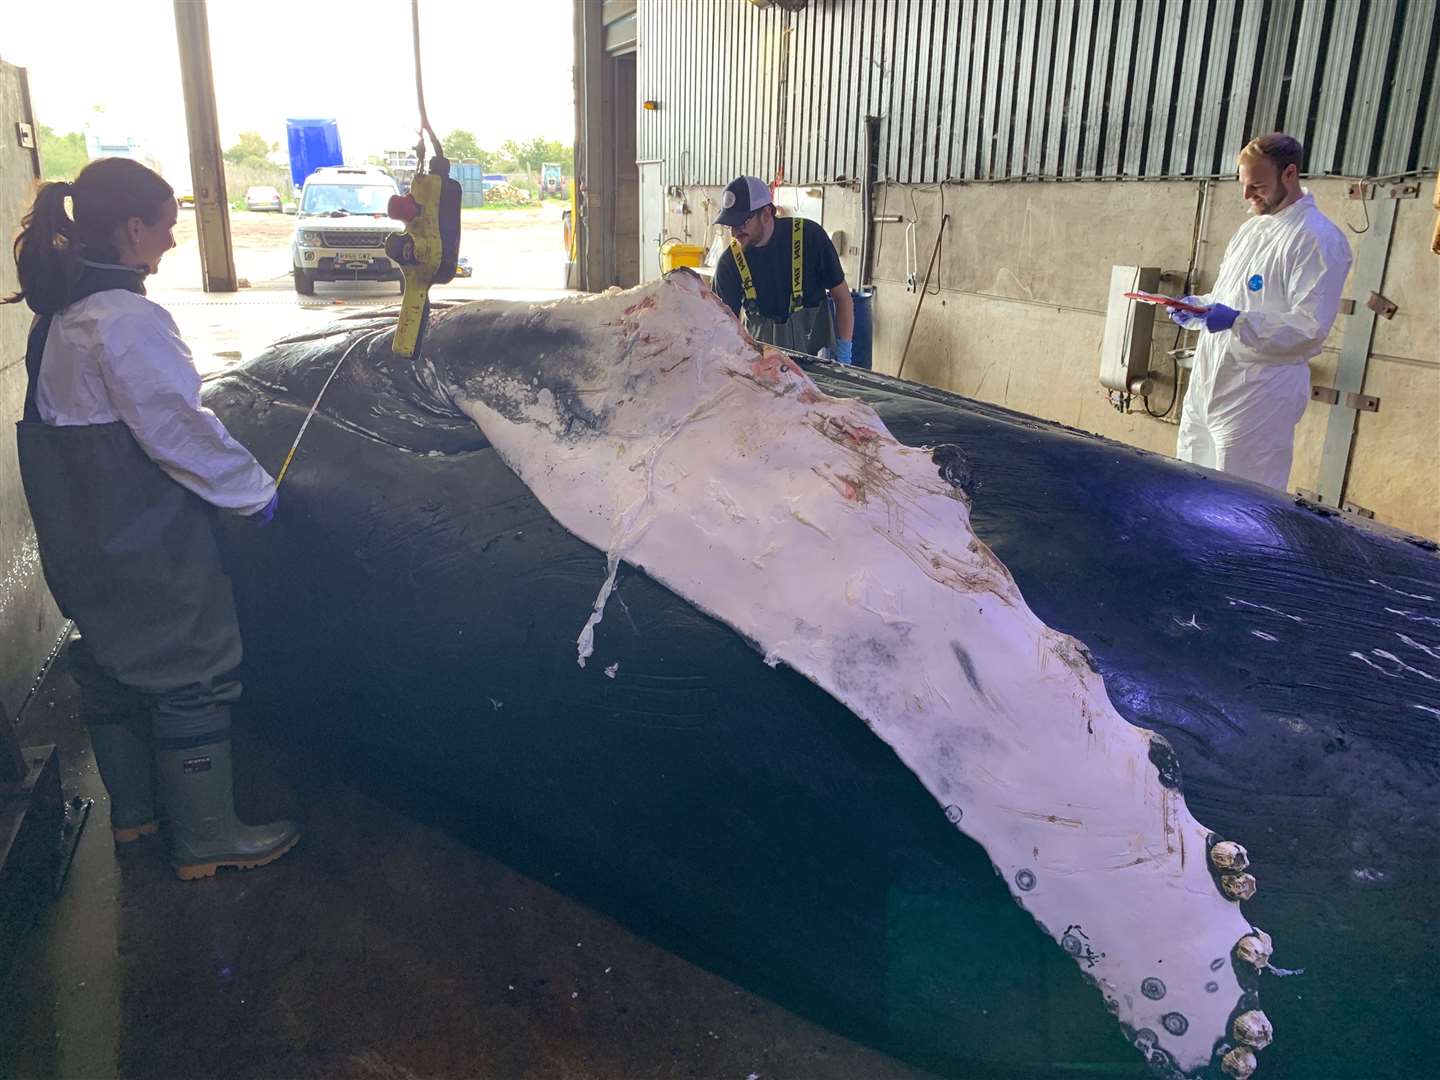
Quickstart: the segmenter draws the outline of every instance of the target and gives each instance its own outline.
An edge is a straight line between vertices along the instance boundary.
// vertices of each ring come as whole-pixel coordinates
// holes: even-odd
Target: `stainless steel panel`
[[[1132,381],[1145,377],[1148,369],[1156,308],[1152,305],[1136,303],[1123,296],[1126,291],[1156,292],[1160,284],[1160,267],[1113,265],[1100,356],[1100,383],[1109,390],[1129,392]]]

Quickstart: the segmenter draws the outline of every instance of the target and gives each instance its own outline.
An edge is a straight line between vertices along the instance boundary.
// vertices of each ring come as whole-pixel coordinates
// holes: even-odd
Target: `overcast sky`
[[[208,10],[222,146],[231,146],[240,132],[253,130],[284,146],[286,117],[334,117],[338,122],[346,158],[358,162],[385,149],[414,145],[416,120],[409,0],[210,0]],[[142,142],[168,173],[186,174],[188,161],[172,0],[19,0],[7,4],[0,59],[28,68],[35,119],[62,134],[94,121],[108,138],[132,136]],[[432,125],[442,137],[458,127],[473,131],[484,149],[533,136],[574,141],[572,0],[420,0],[426,103]],[[96,104],[105,106],[102,119],[93,117]]]

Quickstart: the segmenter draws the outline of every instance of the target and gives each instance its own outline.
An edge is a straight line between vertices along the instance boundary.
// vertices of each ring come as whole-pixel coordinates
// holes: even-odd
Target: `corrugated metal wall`
[[[1252,135],[1286,129],[1307,144],[1307,172],[1375,177],[1434,170],[1440,162],[1440,0],[813,0],[799,13],[739,0],[639,0],[639,97],[660,101],[660,110],[640,113],[640,157],[666,160],[666,184],[722,184],[743,171],[770,177],[782,162],[788,182],[826,182],[860,173],[862,117],[881,115],[881,179],[919,183],[958,179],[1193,177],[1234,174],[1234,152]]]

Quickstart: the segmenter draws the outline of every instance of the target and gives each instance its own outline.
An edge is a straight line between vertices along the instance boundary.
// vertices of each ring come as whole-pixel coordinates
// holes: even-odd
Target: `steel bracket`
[[[1356,392],[1344,392],[1343,403],[1345,407],[1356,411],[1379,412],[1380,401],[1379,397]],[[1342,404],[1342,392],[1336,388],[1324,386],[1312,386],[1310,396],[1312,401],[1333,406]]]
[[[1362,518],[1374,520],[1374,511],[1370,509],[1350,501],[1346,501],[1342,507],[1343,512]]]
[[[1387,319],[1392,319],[1398,308],[1396,304],[1380,293],[1372,291],[1366,302],[1366,307]]]
[[[1371,181],[1357,181],[1350,184],[1347,193],[1348,198],[1352,200],[1369,200],[1378,198],[1399,199],[1418,198],[1420,193],[1420,184],[1416,182],[1402,182],[1382,184]]]
[[[30,123],[17,120],[16,125],[17,144],[23,149],[32,150],[36,148],[34,129]]]

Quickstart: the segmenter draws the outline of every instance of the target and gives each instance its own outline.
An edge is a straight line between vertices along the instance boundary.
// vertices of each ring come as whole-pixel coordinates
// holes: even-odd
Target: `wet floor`
[[[425,794],[389,786],[342,753],[258,732],[237,713],[237,804],[248,819],[294,813],[305,829],[300,847],[270,867],[186,884],[173,878],[158,841],[144,841],[118,854],[111,845],[104,791],[90,755],[76,692],[62,656],[20,723],[22,743],[59,743],[67,792],[97,799],[63,892],[24,941],[0,990],[0,1076],[44,1078],[132,1077],[577,1078],[923,1078],[927,1074],[827,1030],[649,943],[542,881],[519,874],[443,827],[444,807],[411,813]]]

